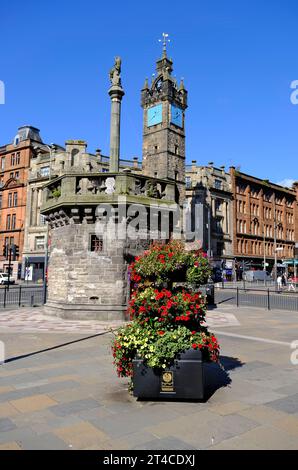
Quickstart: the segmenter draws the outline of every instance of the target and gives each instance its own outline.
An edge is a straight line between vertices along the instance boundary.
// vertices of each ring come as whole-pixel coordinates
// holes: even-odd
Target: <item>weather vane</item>
[[[163,43],[163,52],[166,53],[167,43],[170,42],[170,39],[168,39],[169,35],[168,33],[163,33],[165,32],[162,33],[163,39],[159,39],[158,41]]]

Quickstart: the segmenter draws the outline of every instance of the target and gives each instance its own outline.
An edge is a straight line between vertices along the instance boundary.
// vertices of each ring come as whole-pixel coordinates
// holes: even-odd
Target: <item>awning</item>
[[[290,266],[288,265],[298,266],[298,259],[292,259],[288,260],[284,260],[283,263],[285,265]]]
[[[45,261],[45,257],[43,256],[29,256],[28,258],[27,256],[28,262],[29,263],[44,263]],[[24,261],[25,263],[25,259],[23,259]]]

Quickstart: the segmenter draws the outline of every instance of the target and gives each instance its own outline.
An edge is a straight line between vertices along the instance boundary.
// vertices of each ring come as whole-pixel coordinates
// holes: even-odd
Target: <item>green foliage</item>
[[[52,190],[52,196],[55,198],[59,198],[61,195],[61,189],[62,188],[58,187]]]

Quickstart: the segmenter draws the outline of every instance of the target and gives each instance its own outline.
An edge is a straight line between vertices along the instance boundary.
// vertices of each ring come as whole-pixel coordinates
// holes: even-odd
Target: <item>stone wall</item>
[[[102,320],[115,319],[124,319],[127,301],[127,264],[124,259],[124,241],[113,240],[105,233],[103,237],[102,252],[91,251],[91,236],[97,232],[95,224],[82,223],[65,225],[51,230],[51,244],[48,271],[48,300],[45,308],[48,313],[55,314],[67,318],[79,317],[83,319],[97,318]]]

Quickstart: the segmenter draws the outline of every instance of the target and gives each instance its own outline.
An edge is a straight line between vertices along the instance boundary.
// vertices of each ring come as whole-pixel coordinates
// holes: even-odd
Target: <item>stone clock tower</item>
[[[173,61],[167,57],[165,43],[162,58],[157,61],[156,76],[150,87],[147,79],[141,93],[141,104],[144,111],[143,116],[143,174],[148,176],[175,181],[176,183],[176,202],[182,204],[184,199],[185,167],[185,110],[187,107],[187,92],[184,88],[183,80],[178,87],[175,78],[171,75],[173,68]]]

